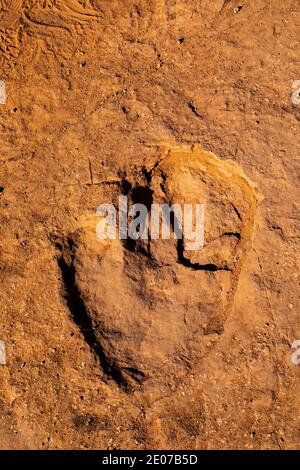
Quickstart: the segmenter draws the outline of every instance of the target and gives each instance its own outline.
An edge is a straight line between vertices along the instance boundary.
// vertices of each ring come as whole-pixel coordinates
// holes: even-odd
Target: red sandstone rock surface
[[[233,449],[295,449],[299,447],[299,365],[292,362],[293,342],[300,338],[299,297],[299,166],[299,107],[293,84],[299,79],[298,54],[299,3],[293,0],[194,0],[93,0],[0,1],[0,78],[6,85],[6,104],[0,104],[0,319],[0,339],[6,344],[6,364],[0,365],[0,448],[45,449]],[[151,240],[144,241],[98,240],[96,208],[103,203],[117,204],[120,195],[127,195],[130,203],[205,203],[205,244],[201,251],[188,251],[184,240]]]

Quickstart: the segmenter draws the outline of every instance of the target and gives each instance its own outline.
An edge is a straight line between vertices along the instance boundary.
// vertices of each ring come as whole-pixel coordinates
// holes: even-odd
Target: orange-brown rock
[[[5,364],[0,364],[0,448],[55,449],[295,449],[299,447],[299,366],[295,360],[300,337],[299,304],[299,175],[298,30],[299,1],[289,0],[0,0],[0,80],[5,82],[6,102],[0,106],[0,339],[5,345]],[[97,207],[104,202],[118,206],[119,195],[127,195],[130,203],[205,203],[205,246],[200,250],[188,250],[190,240],[185,232],[183,240],[100,241],[96,236]]]

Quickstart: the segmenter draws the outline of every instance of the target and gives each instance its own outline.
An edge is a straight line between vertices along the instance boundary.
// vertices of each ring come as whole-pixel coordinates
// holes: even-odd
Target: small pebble
[[[239,12],[242,8],[242,6],[239,6],[235,8],[234,7],[233,11],[235,14],[239,13]]]

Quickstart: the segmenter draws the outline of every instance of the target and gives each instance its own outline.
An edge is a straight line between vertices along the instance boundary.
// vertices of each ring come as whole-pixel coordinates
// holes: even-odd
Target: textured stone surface
[[[0,448],[121,448],[226,448],[299,448],[299,367],[291,361],[294,341],[299,339],[299,206],[298,201],[299,105],[292,101],[293,83],[298,80],[298,3],[293,0],[193,0],[76,0],[54,1],[0,0],[0,80],[5,80],[7,99],[0,109],[0,338],[6,343],[7,364],[0,367]],[[204,197],[206,204],[206,245],[199,253],[188,252],[175,243],[102,244],[95,238],[96,208],[105,201],[117,205],[119,195],[127,193],[131,200],[164,201]],[[218,157],[201,154],[197,144]],[[262,194],[253,223],[257,194]]]
[[[155,204],[204,204],[205,212],[205,244],[202,250],[185,250],[185,240],[144,240],[98,240],[96,236],[96,225],[94,219],[83,221],[84,225],[68,236],[68,244],[64,243],[62,264],[74,277],[74,281],[82,307],[82,314],[91,324],[92,330],[111,373],[131,387],[146,380],[159,377],[165,384],[173,377],[187,372],[195,362],[209,350],[222,332],[237,285],[242,262],[251,246],[251,238],[257,201],[253,185],[233,162],[221,160],[198,146],[192,149],[187,147],[165,149],[166,154],[148,175],[149,183],[145,186],[132,186],[127,197],[133,203],[145,203],[148,195],[148,205]]]

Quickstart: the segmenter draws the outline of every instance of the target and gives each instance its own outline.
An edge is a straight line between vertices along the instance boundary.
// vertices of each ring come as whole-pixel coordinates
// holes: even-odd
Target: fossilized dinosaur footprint
[[[253,185],[233,162],[220,159],[197,146],[193,148],[181,147],[167,149],[165,157],[150,171],[145,188],[132,186],[128,195],[132,202],[145,202],[145,198],[152,203],[205,204],[205,243],[202,250],[191,251],[186,249],[184,240],[140,240],[130,243],[125,240],[98,240],[95,231],[96,223],[95,218],[86,217],[64,245],[62,259],[65,267],[72,275],[74,284],[86,316],[107,368],[126,383],[134,384],[149,378],[166,381],[173,375],[185,373],[190,365],[206,354],[222,332],[235,292],[242,263],[251,243],[251,235],[258,198]]]

